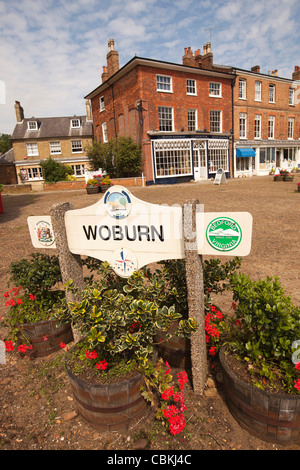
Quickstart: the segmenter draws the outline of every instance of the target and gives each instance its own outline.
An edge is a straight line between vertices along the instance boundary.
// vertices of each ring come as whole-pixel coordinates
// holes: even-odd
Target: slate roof
[[[0,155],[0,165],[9,165],[14,164],[15,159],[14,158],[14,152],[12,147],[11,149],[4,153],[5,154]]]
[[[28,139],[33,140],[45,138],[82,137],[92,137],[93,132],[92,121],[87,121],[86,116],[70,116],[68,117],[60,117],[38,118],[33,117],[24,119],[21,123],[17,123],[12,135],[11,140],[19,140]],[[81,128],[71,128],[71,119],[80,119],[81,123]],[[38,130],[28,130],[28,121],[37,121],[38,125]]]

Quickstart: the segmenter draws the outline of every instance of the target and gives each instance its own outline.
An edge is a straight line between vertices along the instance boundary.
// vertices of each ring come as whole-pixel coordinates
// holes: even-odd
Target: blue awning
[[[245,148],[241,149],[236,149],[236,156],[237,158],[242,157],[255,157],[255,150],[252,148]]]

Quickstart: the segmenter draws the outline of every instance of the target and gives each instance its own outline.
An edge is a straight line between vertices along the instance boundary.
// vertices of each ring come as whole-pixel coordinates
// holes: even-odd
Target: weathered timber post
[[[192,367],[193,389],[196,394],[203,394],[207,376],[207,363],[205,331],[204,287],[202,259],[202,255],[199,256],[197,246],[196,217],[196,211],[199,200],[187,200],[183,207],[183,229],[187,287],[188,299],[188,315],[196,320],[199,326],[196,332],[191,335],[191,361]]]
[[[75,287],[81,292],[85,286],[84,281],[80,255],[73,254],[69,251],[64,216],[67,211],[73,209],[72,203],[67,202],[53,205],[50,209],[51,218],[56,245],[58,252],[59,261],[63,284],[72,279]],[[66,298],[68,302],[73,302],[81,298],[80,293],[76,296],[71,292],[67,290],[66,293]],[[74,340],[76,343],[80,338],[79,331],[72,327]]]

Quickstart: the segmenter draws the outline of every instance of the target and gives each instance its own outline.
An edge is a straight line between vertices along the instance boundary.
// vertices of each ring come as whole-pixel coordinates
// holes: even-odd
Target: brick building
[[[211,178],[219,168],[223,168],[228,176],[236,177],[267,174],[276,167],[294,169],[300,164],[300,114],[299,93],[300,67],[296,66],[292,79],[278,77],[277,71],[267,74],[261,74],[259,66],[253,67],[250,71],[214,64],[210,43],[204,44],[203,53],[186,48],[181,64],[136,57],[119,69],[119,53],[114,49],[114,40],[108,42],[107,66],[103,66],[102,83],[85,97],[91,101],[95,140],[104,142],[113,137],[130,136],[143,147],[143,167],[148,183],[167,183]]]
[[[25,118],[23,109],[20,102],[16,101],[15,106],[16,118],[17,122],[11,138],[13,145],[14,162],[18,179],[17,183],[29,182],[36,188],[43,183],[42,169],[39,165],[39,162],[50,157],[58,161],[71,166],[77,179],[84,179],[85,170],[89,168],[89,161],[86,155],[86,147],[92,145],[93,135],[93,129],[89,104],[87,102],[87,116],[81,116],[60,117],[38,118]]]
[[[171,183],[203,179],[215,176],[216,171],[221,167],[229,177],[232,165],[232,88],[235,76],[230,67],[214,65],[209,43],[204,46],[203,56],[198,49],[194,54],[190,48],[185,49],[182,65],[140,57],[134,57],[119,69],[119,56],[114,47],[114,41],[110,39],[108,43],[107,66],[103,66],[102,83],[85,97],[91,104],[95,140],[103,142],[119,136],[130,136],[142,146],[143,164],[143,171],[148,184]]]
[[[255,66],[249,71],[238,69],[233,69],[237,76],[234,91],[234,175],[238,176],[255,174],[259,175],[268,174],[272,168],[285,168],[291,170],[297,168],[300,163],[300,100],[298,96],[297,82],[300,78],[300,67],[296,67],[291,79],[278,77],[278,71],[274,70],[268,74],[261,74],[259,66]]]

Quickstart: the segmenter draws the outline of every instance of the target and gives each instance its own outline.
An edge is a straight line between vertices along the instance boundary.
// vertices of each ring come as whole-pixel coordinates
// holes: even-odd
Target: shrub
[[[63,181],[67,180],[67,176],[73,174],[73,171],[71,167],[60,162],[55,161],[51,157],[47,159],[40,161],[39,165],[40,165],[42,169],[45,182],[54,182]]]

